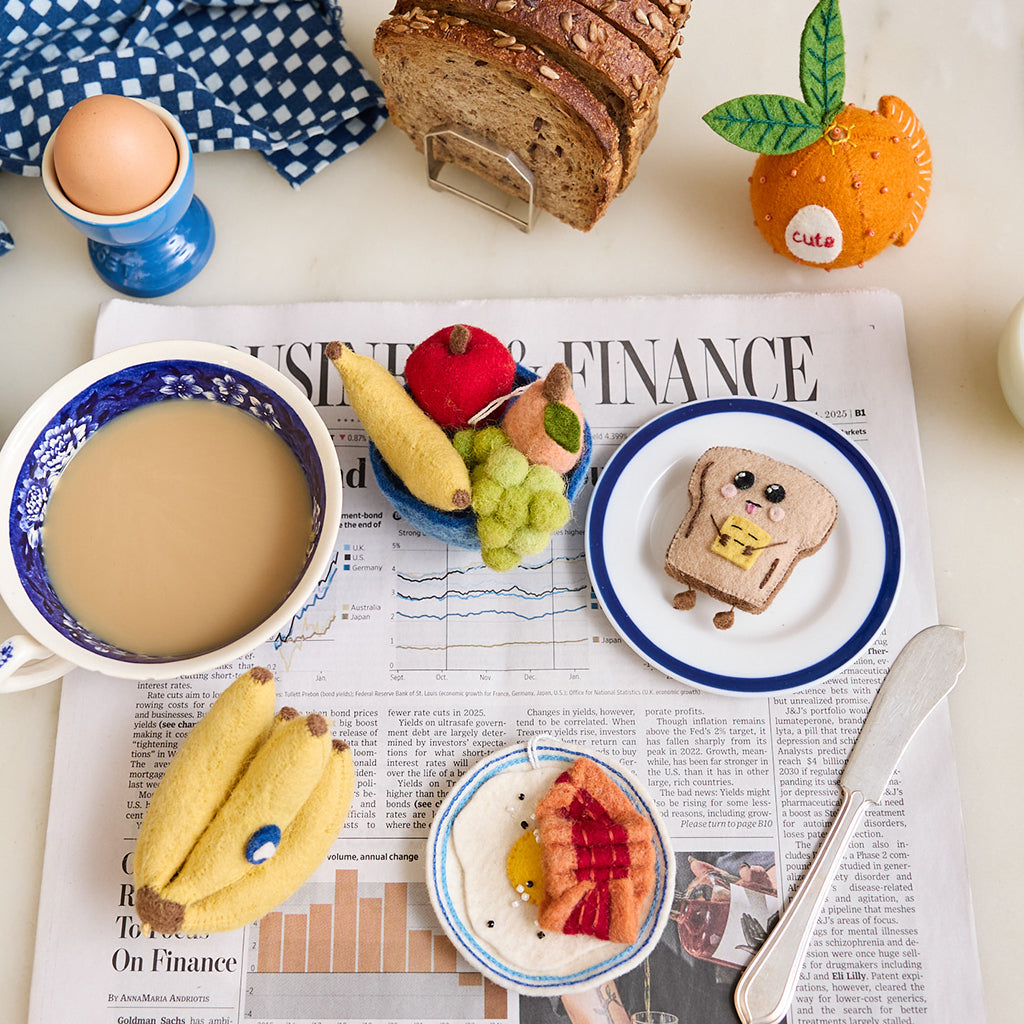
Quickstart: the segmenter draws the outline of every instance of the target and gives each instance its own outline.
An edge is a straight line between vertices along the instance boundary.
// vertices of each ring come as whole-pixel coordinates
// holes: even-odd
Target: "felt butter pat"
[[[758,615],[769,606],[800,560],[818,551],[828,538],[839,514],[836,499],[827,488],[804,471],[748,449],[720,446],[705,451],[694,465],[688,483],[689,508],[668,546],[664,568],[668,576],[689,588],[673,597],[673,605],[682,611],[694,608],[698,590],[730,606],[713,617],[716,628],[727,629],[733,625],[735,608]]]
[[[303,716],[287,706],[275,715],[273,675],[256,666],[230,685],[186,737],[154,794],[141,829],[134,856],[135,908],[146,932],[198,934],[236,929],[261,917],[293,893],[326,856],[348,812],[355,787],[351,749],[343,741],[331,739],[327,721],[317,713]]]
[[[749,519],[733,514],[722,524],[721,529],[712,546],[712,550],[744,570],[748,570],[752,567],[764,548],[771,542],[771,535]]]

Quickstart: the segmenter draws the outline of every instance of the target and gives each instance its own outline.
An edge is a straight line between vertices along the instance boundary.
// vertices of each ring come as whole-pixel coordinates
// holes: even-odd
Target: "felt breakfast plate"
[[[864,453],[828,423],[792,407],[759,399],[725,399],[700,402],[668,410],[637,430],[616,451],[599,476],[588,511],[585,546],[591,580],[599,602],[621,638],[654,667],[699,689],[737,695],[768,695],[802,689],[840,670],[865,649],[886,621],[899,589],[904,561],[899,517],[887,486]],[[818,552],[799,561],[771,604],[758,616],[737,610],[733,628],[719,631],[713,624],[713,614],[727,606],[700,592],[691,611],[675,610],[671,599],[683,586],[663,571],[667,547],[689,507],[688,483],[691,470],[704,451],[719,444],[755,450],[803,470],[824,484],[837,498],[839,513],[830,537]]]
[[[426,870],[429,895],[439,921],[459,953],[471,966],[503,987],[525,994],[551,996],[595,987],[639,965],[656,946],[670,913],[675,888],[675,859],[664,822],[644,787],[622,766],[598,754],[544,736],[500,750],[480,761],[463,776],[439,807],[428,836]],[[459,817],[485,785],[493,795],[494,782],[511,787],[508,800],[498,799],[485,829],[477,830],[475,821],[461,823],[473,836],[504,835],[503,828],[516,837],[532,826],[529,810],[557,777],[581,756],[591,759],[613,779],[637,811],[654,825],[655,883],[652,899],[643,909],[637,941],[630,945],[587,939],[588,949],[561,960],[568,935],[536,932],[536,908],[523,902],[506,875],[507,852],[477,851],[481,863],[491,865],[494,885],[481,894],[455,849]],[[512,934],[511,930],[500,933],[510,915],[523,918],[525,941],[537,943],[531,954],[544,967],[515,965],[499,942]],[[496,924],[496,931],[485,938],[480,934]]]

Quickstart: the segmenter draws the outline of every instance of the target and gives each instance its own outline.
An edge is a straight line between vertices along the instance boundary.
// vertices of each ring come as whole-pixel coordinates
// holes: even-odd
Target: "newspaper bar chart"
[[[505,1020],[508,1016],[507,992],[461,962],[453,945],[436,924],[430,907],[425,883],[360,881],[357,869],[340,869],[335,872],[331,899],[298,908],[287,907],[269,914],[259,921],[254,973],[248,976],[246,1017],[264,1020],[422,1019],[427,1006],[433,1020]],[[310,886],[315,895],[323,895],[326,886]]]

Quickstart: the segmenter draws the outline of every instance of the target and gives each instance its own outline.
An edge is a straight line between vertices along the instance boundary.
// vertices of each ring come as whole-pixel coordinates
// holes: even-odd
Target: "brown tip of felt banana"
[[[164,897],[187,905],[221,889],[243,876],[252,866],[246,856],[247,842],[258,830],[267,826],[277,826],[282,834],[318,785],[330,756],[331,746],[328,723],[322,716],[315,714],[280,723],[256,753],[242,777],[187,856],[180,872],[161,892]]]
[[[335,341],[328,344],[325,350],[325,355],[342,376],[344,382],[345,371],[351,369],[354,360],[350,357],[356,356],[354,350],[338,341]]]
[[[191,730],[172,760],[151,800],[139,834],[134,857],[134,872],[137,889],[149,885],[157,892],[173,877],[217,810],[225,801],[269,731],[273,720],[275,697],[272,672],[262,667],[255,667],[240,676],[224,690],[207,712]]]
[[[329,725],[327,721],[323,716],[314,713],[307,716],[306,721],[307,728],[311,735],[315,737],[319,737],[329,733]]]
[[[249,868],[244,875],[228,886],[186,906],[180,931],[190,934],[202,934],[236,929],[258,919],[288,898],[301,886],[324,860],[340,832],[353,798],[355,777],[352,751],[341,739],[331,743],[331,754],[318,785],[284,832],[277,851],[269,860]]]
[[[155,890],[147,885],[135,891],[134,902],[136,913],[142,923],[144,934],[148,935],[153,931],[163,934],[173,934],[182,930],[185,914],[185,907],[181,904],[163,898]]]
[[[272,721],[271,728],[263,742],[265,742],[283,724],[301,715],[295,708],[288,706],[283,706],[274,717]]]

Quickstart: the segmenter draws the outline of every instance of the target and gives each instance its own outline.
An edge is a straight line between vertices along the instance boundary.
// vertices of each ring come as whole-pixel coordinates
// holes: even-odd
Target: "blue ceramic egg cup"
[[[178,169],[169,187],[156,201],[138,211],[118,216],[93,214],[73,204],[61,189],[54,170],[53,151],[55,132],[46,144],[42,164],[42,178],[48,197],[68,221],[87,238],[90,258],[98,274],[109,285],[122,293],[141,298],[156,297],[175,291],[193,279],[207,263],[214,247],[215,231],[209,212],[194,193],[194,172],[192,151],[186,134],[178,121],[164,109],[147,101],[135,99],[161,118],[174,138],[179,156]]]
[[[371,442],[369,446],[370,465],[381,491],[397,513],[420,532],[440,540],[452,546],[479,551],[480,543],[476,526],[476,516],[472,509],[450,512],[444,512],[430,506],[414,497],[388,466],[378,450]],[[592,451],[592,440],[589,425],[584,423],[583,445],[580,459],[566,479],[566,496],[571,503],[579,493],[587,479]],[[539,379],[537,374],[521,364],[517,364],[513,387],[518,388]]]

